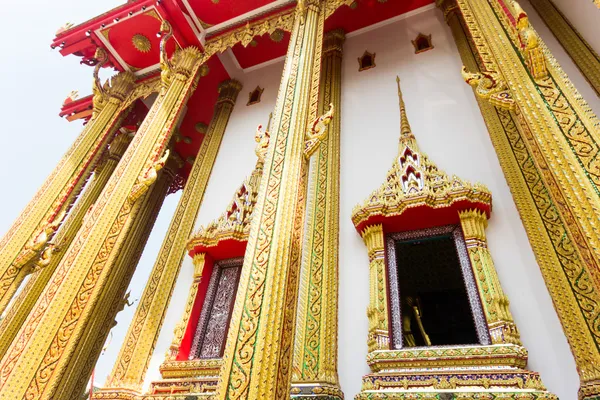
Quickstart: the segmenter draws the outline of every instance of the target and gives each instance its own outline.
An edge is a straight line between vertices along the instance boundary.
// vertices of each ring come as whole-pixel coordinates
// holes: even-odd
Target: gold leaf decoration
[[[137,50],[143,53],[147,53],[151,50],[152,46],[150,41],[145,35],[141,34],[135,34],[132,38],[132,43],[136,50]]]

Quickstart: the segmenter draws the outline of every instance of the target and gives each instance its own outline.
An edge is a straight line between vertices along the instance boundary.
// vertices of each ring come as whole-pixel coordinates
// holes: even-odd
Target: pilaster
[[[87,186],[56,235],[53,241],[55,245],[52,249],[47,265],[33,273],[23,289],[13,303],[0,323],[0,357],[4,354],[34,306],[46,285],[50,280],[57,267],[74,238],[81,227],[86,213],[97,200],[131,141],[132,136],[122,132],[111,142],[106,157],[96,169],[92,180]]]
[[[50,399],[62,390],[67,369],[86,368],[87,364],[73,362],[76,348],[87,333],[86,328],[97,311],[108,306],[100,301],[107,285],[118,271],[115,263],[141,209],[142,199],[155,182],[168,157],[167,144],[187,100],[196,87],[199,76],[207,71],[200,66],[201,51],[194,48],[186,48],[176,52],[172,61],[162,63],[162,73],[169,76],[169,82],[159,95],[99,198],[86,215],[82,226],[38,301],[0,363],[0,389],[6,397]],[[107,333],[98,331],[93,339],[103,342]]]
[[[155,346],[186,250],[186,244],[192,232],[212,169],[231,113],[241,87],[240,83],[234,80],[222,82],[214,114],[195,161],[156,261],[112,372],[107,381],[106,386],[96,397],[108,396],[112,393],[126,391],[135,393],[141,390],[147,368]]]
[[[519,334],[509,309],[509,301],[503,291],[487,245],[485,230],[487,226],[487,214],[474,209],[459,212],[459,216],[469,257],[486,317],[491,339],[493,344],[512,344],[521,345]]]
[[[593,137],[598,137],[597,119],[576,91],[552,55],[528,23],[527,16],[514,1],[507,10],[494,0],[477,2],[469,0],[458,0],[457,4],[464,18],[466,31],[472,40],[477,58],[481,60],[482,77],[492,78],[496,84],[494,90],[510,101],[496,110],[507,139],[490,132],[504,170],[512,169],[511,177],[507,177],[544,277],[574,355],[582,381],[581,398],[592,398],[600,392],[596,383],[600,377],[596,366],[600,361],[600,336],[594,326],[593,316],[600,312],[600,294],[598,290],[598,260],[596,227],[600,207],[594,158],[600,148]],[[470,80],[479,96],[485,84],[482,78],[481,84]],[[493,118],[490,113],[483,112],[487,124]]]
[[[158,177],[155,183],[141,200],[140,212],[136,216],[132,228],[128,233],[122,248],[115,261],[114,266],[115,273],[110,277],[98,301],[103,307],[97,310],[84,328],[85,333],[79,341],[74,353],[74,358],[64,373],[58,390],[55,395],[56,398],[70,398],[87,386],[91,372],[95,366],[104,344],[104,340],[98,340],[97,337],[107,337],[111,329],[116,326],[116,315],[127,305],[131,305],[129,296],[126,292],[164,201],[179,169],[183,166],[184,161],[174,153],[168,159],[163,169],[158,173]]]
[[[194,272],[192,283],[188,295],[184,312],[180,320],[175,329],[173,339],[168,353],[167,361],[174,361],[179,353],[179,348],[191,315],[197,295],[200,282],[201,282],[204,269],[206,262],[207,253],[199,253],[193,256]]]
[[[292,385],[292,396],[297,397],[309,397],[344,398],[339,386],[337,370],[337,317],[338,281],[339,204],[341,95],[342,55],[345,36],[341,29],[325,33],[320,84],[320,98],[319,105],[320,113],[325,113],[331,103],[336,111],[330,123],[327,136],[323,139],[315,155],[311,160],[311,183],[308,190],[307,229],[305,233],[305,248],[302,260],[302,270],[296,328]]]
[[[111,79],[110,84],[102,88],[97,77],[94,83],[94,91],[98,94],[94,98],[96,111],[79,136],[8,231],[0,241],[0,308],[4,308],[25,276],[32,272],[38,263],[44,264],[44,252],[48,249],[50,241],[63,221],[64,217],[90,175],[102,152],[118,127],[127,106],[125,101],[133,87],[134,77],[128,73],[120,73]],[[99,63],[95,71],[95,76],[101,64]]]
[[[380,350],[390,350],[390,334],[389,329],[387,284],[384,247],[384,237],[382,225],[373,225],[365,228],[362,234],[363,240],[367,248],[369,257],[370,297],[370,303],[367,309],[367,314],[369,321],[369,331],[367,343],[369,352]]]
[[[324,2],[312,0],[298,3],[270,133],[271,137],[253,218],[242,271],[225,350],[216,399],[287,399],[290,395],[291,373],[298,290],[307,179],[307,158],[326,132],[328,120],[318,119],[319,84],[325,13]],[[311,121],[318,131],[308,133]]]

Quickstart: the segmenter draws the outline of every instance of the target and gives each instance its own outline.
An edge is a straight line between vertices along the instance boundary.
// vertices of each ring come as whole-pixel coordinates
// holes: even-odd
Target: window
[[[243,258],[236,258],[216,263],[212,272],[193,341],[189,359],[221,358],[223,354],[230,320],[237,291]]]
[[[261,99],[262,94],[264,90],[264,88],[260,88],[258,85],[253,91],[249,93],[249,99],[247,103],[247,107],[248,106],[259,103]]]
[[[367,51],[365,51],[362,56],[358,58],[359,67],[359,71],[362,71],[376,67],[375,60],[376,53],[371,53]]]
[[[474,280],[462,232],[459,226],[443,227],[388,235],[387,242],[392,332],[392,340],[394,348],[433,346],[482,344],[489,344],[489,335]]]
[[[417,54],[433,49],[434,47],[431,40],[431,35],[425,35],[421,33],[419,33],[417,37],[413,40],[411,41],[415,49],[415,54]]]

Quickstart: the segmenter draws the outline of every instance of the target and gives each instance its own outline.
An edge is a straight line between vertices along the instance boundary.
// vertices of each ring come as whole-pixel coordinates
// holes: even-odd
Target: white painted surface
[[[538,14],[528,0],[521,0],[520,3],[525,12],[529,15],[530,22],[545,43],[582,96],[588,103],[596,115],[600,115],[600,99],[592,87],[580,71],[576,65]],[[598,21],[596,27],[600,24],[600,8],[594,13],[598,15]],[[600,34],[596,34],[596,38],[600,38]],[[597,44],[600,46],[600,39]]]
[[[593,2],[593,0],[551,0],[560,10],[580,33],[596,52],[600,54],[600,35],[597,28],[600,26],[600,10]]]
[[[461,62],[448,28],[437,10],[428,10],[412,17],[347,40],[343,65],[340,224],[339,373],[342,389],[349,400],[360,391],[362,375],[369,372],[365,359],[367,352],[368,259],[366,249],[350,220],[351,210],[383,182],[397,152],[399,121],[395,76],[401,77],[410,120],[420,146],[440,168],[468,180],[482,182],[490,188],[494,197],[494,209],[488,230],[489,246],[502,284],[511,302],[511,309],[530,356],[529,368],[539,372],[549,389],[565,400],[576,399],[578,380],[573,359],[499,164],[470,87],[463,82],[460,74]],[[206,224],[221,214],[238,186],[254,167],[254,131],[258,124],[265,125],[274,106],[282,67],[278,64],[245,74],[236,71],[235,76],[245,84],[231,118],[207,191],[197,224]],[[170,343],[174,326],[182,311],[192,274],[191,262],[186,260],[149,370],[147,382],[159,378],[158,368]],[[416,55],[410,41],[420,32],[433,35],[434,50]],[[357,59],[366,50],[376,53],[376,68],[359,73]],[[261,103],[247,107],[247,94],[257,85],[265,88]]]

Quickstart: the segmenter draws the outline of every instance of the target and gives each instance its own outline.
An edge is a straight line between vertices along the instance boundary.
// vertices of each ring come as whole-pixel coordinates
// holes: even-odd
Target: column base
[[[526,370],[527,350],[520,345],[490,345],[488,346],[465,346],[414,348],[396,350],[376,351],[369,354],[367,360],[373,372],[363,377],[362,391],[354,398],[357,400],[501,400],[559,400],[556,396],[546,390],[538,373]]]
[[[600,400],[600,381],[593,381],[591,382],[583,382],[580,388],[579,392],[579,396],[578,396],[580,400]]]
[[[92,399],[105,400],[190,400],[210,399],[215,393],[219,375],[222,359],[200,359],[196,360],[166,361],[159,367],[163,379],[152,382],[149,393],[143,394],[129,389],[113,388],[104,388],[94,394]]]
[[[297,383],[293,383],[290,392],[290,399],[308,399],[331,400],[343,400],[344,397],[343,393],[338,385],[327,383],[309,383],[303,384]]]

